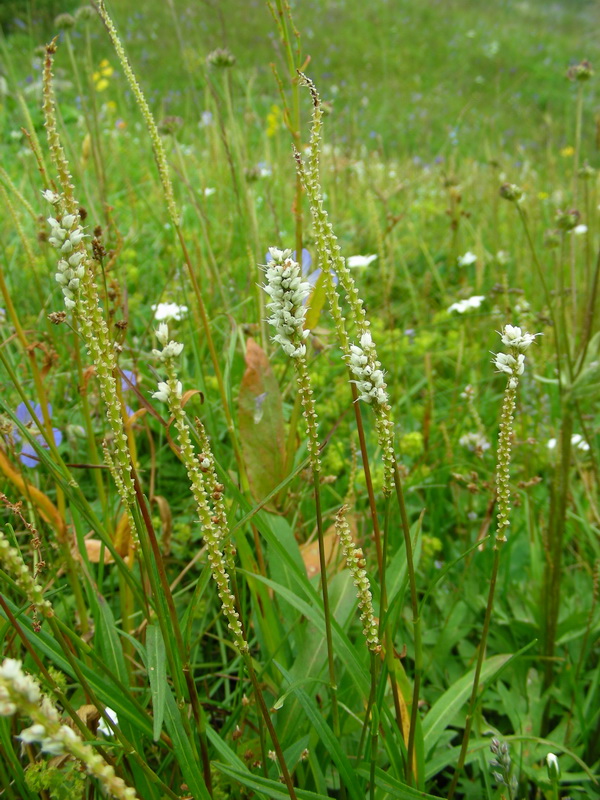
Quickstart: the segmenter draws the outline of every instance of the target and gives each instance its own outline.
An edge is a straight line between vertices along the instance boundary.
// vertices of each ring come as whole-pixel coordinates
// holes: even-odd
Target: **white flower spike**
[[[522,331],[520,327],[510,325],[506,325],[502,332],[498,332],[504,345],[508,347],[509,353],[502,352],[497,354],[491,353],[494,357],[492,362],[496,367],[498,371],[509,375],[509,389],[516,389],[519,377],[524,373],[525,356],[522,353],[529,348],[539,334],[531,334]]]
[[[307,309],[305,303],[311,291],[311,285],[302,279],[301,266],[291,258],[291,251],[270,247],[269,252],[272,260],[265,266],[266,284],[262,287],[271,300],[267,305],[273,315],[267,320],[276,330],[272,340],[279,343],[286,354],[293,358],[303,357],[307,351],[304,341],[310,334],[310,330],[304,330],[304,323]]]

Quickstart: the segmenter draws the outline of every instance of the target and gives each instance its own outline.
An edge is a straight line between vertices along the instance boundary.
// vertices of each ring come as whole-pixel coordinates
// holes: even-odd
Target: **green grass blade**
[[[340,779],[345,786],[353,800],[364,800],[364,794],[357,779],[354,768],[343,751],[338,740],[331,729],[327,724],[322,714],[314,702],[302,688],[298,686],[292,687],[292,679],[285,669],[275,662],[282,675],[288,682],[302,709],[311,722],[315,730],[339,771]]]
[[[165,712],[165,707],[168,688],[166,677],[166,661],[165,648],[160,629],[155,625],[149,625],[147,629],[146,644],[147,666],[152,699],[153,713],[153,736],[155,742],[159,740]]]

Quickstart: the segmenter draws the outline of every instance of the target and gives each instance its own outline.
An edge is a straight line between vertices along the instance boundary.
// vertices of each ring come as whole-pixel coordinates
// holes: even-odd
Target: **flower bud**
[[[67,13],[62,13],[57,16],[54,21],[55,26],[60,30],[68,30],[74,27],[76,22],[75,18],[71,14]]]
[[[558,759],[554,753],[548,753],[546,757],[547,768],[548,772],[548,776],[551,781],[556,781],[560,776],[560,769]]]
[[[500,196],[509,201],[519,203],[523,199],[524,195],[523,191],[518,185],[509,183],[505,183],[499,188]]]
[[[557,210],[555,217],[556,224],[559,229],[565,231],[570,231],[575,228],[580,218],[580,211],[574,209],[564,211],[562,210]]]
[[[236,58],[227,48],[219,48],[209,53],[206,60],[209,66],[220,68],[229,68],[234,66],[236,62]]]
[[[573,82],[581,82],[589,80],[593,76],[594,72],[591,63],[587,60],[583,60],[579,64],[573,65],[569,67],[566,74],[568,79]]]

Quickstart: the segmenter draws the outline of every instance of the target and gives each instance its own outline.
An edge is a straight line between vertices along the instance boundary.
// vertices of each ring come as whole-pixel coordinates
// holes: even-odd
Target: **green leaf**
[[[456,715],[467,700],[472,690],[475,668],[457,681],[436,701],[423,721],[423,728],[425,747],[425,752],[430,753],[444,731],[453,721]],[[483,662],[480,678],[480,683],[488,680],[492,675],[512,658],[511,654],[495,655]]]
[[[364,698],[368,697],[370,685],[368,675],[358,658],[347,637],[335,619],[332,619],[332,636],[336,653],[345,665],[356,686]],[[284,598],[289,604],[293,606],[315,625],[321,637],[325,637],[325,627],[322,608],[317,606],[312,606],[291,591],[277,583],[260,575],[252,575],[254,579],[264,583]],[[246,572],[239,569],[240,574]],[[318,597],[315,602],[320,602]]]
[[[165,724],[172,741],[173,748],[177,762],[190,792],[195,800],[211,800],[199,765],[200,759],[192,747],[190,738],[184,728],[181,715],[171,691],[165,693],[164,709],[165,713]]]
[[[245,358],[246,368],[240,387],[238,401],[238,415],[240,438],[250,486],[253,496],[259,501],[266,497],[285,477],[285,431],[281,396],[278,383],[272,371],[267,355],[251,337],[247,342]]]
[[[153,739],[157,742],[160,737],[165,710],[165,706],[168,687],[166,676],[166,659],[164,642],[159,627],[155,625],[148,625],[146,638],[147,668],[151,691],[153,711]]]
[[[321,679],[309,677],[295,681],[283,694],[281,694],[273,704],[272,709],[278,712],[283,706],[287,697],[294,692],[295,688],[305,684],[313,683],[316,684],[326,684],[328,683],[326,679]]]
[[[340,778],[353,800],[364,800],[364,794],[361,790],[354,768],[343,751],[338,740],[331,729],[326,723],[322,713],[317,707],[315,703],[301,687],[292,688],[292,682],[291,677],[284,668],[275,662],[277,667],[288,682],[302,709],[311,722],[315,730],[338,769]]]
[[[375,783],[377,787],[385,791],[396,800],[439,800],[438,796],[431,795],[402,783],[388,774],[380,768],[376,767],[375,772]],[[359,768],[359,773],[368,778],[370,772],[364,768]]]
[[[96,597],[98,613],[96,621],[97,631],[96,635],[99,649],[101,654],[110,670],[127,686],[129,680],[121,644],[112,612],[102,594]]]
[[[271,780],[262,776],[254,774],[247,770],[237,769],[233,767],[213,762],[216,769],[225,775],[237,781],[241,784],[274,800],[289,800],[289,794],[283,785],[278,781]],[[300,800],[332,800],[328,796],[297,788],[295,788],[295,793]]]
[[[99,675],[97,667],[91,667],[75,656],[73,656],[85,679],[102,702],[111,708],[117,713],[120,723],[127,720],[135,726],[140,733],[150,736],[153,728],[147,715],[139,711],[129,698],[109,677],[105,678]],[[19,622],[27,638],[39,654],[49,659],[56,667],[76,681],[77,677],[69,662],[64,656],[58,643],[43,629],[38,632],[33,632],[30,620],[10,601],[5,596],[4,600]],[[4,612],[0,608],[0,617],[6,619]]]

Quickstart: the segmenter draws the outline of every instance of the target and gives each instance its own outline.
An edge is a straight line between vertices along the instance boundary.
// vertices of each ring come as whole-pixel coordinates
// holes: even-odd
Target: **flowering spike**
[[[368,649],[375,653],[380,652],[381,648],[378,632],[378,625],[374,612],[370,587],[370,582],[365,567],[365,562],[362,550],[355,546],[348,523],[345,517],[347,506],[342,506],[336,515],[335,528],[340,540],[346,561],[356,587],[359,606],[361,612],[360,617]]]
[[[520,376],[524,373],[525,357],[523,353],[533,342],[538,334],[523,333],[520,327],[506,325],[499,334],[510,352],[495,353],[493,362],[499,372],[507,374],[508,378],[501,415],[499,441],[497,457],[497,470],[496,479],[498,502],[496,548],[506,541],[506,532],[510,524],[510,498],[509,473],[516,392]]]
[[[34,723],[20,732],[18,739],[25,744],[39,743],[43,752],[53,756],[68,754],[81,762],[90,776],[97,779],[106,794],[118,800],[136,800],[137,795],[134,789],[127,786],[123,780],[117,776],[112,766],[88,744],[86,744],[72,728],[62,723],[56,708],[47,696],[42,695],[39,685],[32,676],[23,672],[21,662],[7,657],[0,666],[0,716],[11,716],[19,712],[29,716]]]
[[[241,653],[248,653],[248,647],[231,587],[229,571],[233,565],[233,554],[230,546],[225,553],[223,545],[230,540],[230,534],[222,500],[223,485],[217,483],[214,462],[205,433],[200,437],[205,452],[197,457],[191,438],[185,412],[182,406],[182,385],[177,376],[174,360],[182,351],[183,344],[169,340],[168,326],[162,323],[156,333],[158,341],[163,345],[162,351],[154,351],[166,369],[167,381],[158,383],[158,390],[153,397],[167,404],[177,430],[182,460],[186,468],[192,493],[195,500],[212,576],[216,584],[224,615],[228,623],[236,649]]]
[[[267,321],[275,328],[276,334],[272,339],[281,345],[284,352],[293,359],[308,438],[308,446],[312,467],[316,472],[320,471],[320,447],[317,428],[317,418],[306,360],[306,346],[304,342],[310,331],[303,328],[307,309],[305,303],[311,291],[310,283],[303,280],[300,265],[291,258],[291,250],[282,250],[273,247],[268,250],[271,258],[265,269],[267,283],[262,287],[272,300],[267,306],[273,314]]]

